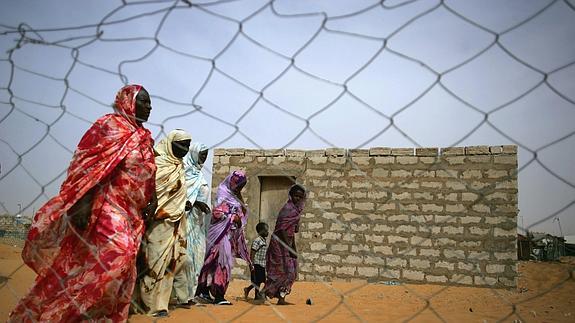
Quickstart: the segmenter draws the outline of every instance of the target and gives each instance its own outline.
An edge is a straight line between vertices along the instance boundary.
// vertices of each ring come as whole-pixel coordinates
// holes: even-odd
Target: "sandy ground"
[[[373,322],[396,322],[403,321],[426,322],[575,322],[575,261],[571,258],[558,263],[544,263],[524,262],[520,264],[519,288],[512,290],[464,287],[450,287],[438,285],[417,285],[407,284],[395,286],[380,284],[370,284],[361,281],[325,283],[297,282],[287,300],[295,305],[279,306],[270,303],[255,305],[243,299],[242,290],[247,281],[232,281],[227,296],[234,306],[197,306],[190,309],[177,309],[170,312],[170,317],[155,321],[168,322],[202,322],[225,321],[250,322],[313,321],[336,322],[366,321]],[[30,287],[34,279],[34,273],[21,262],[19,247],[0,244],[0,320],[5,321],[18,300]],[[142,315],[130,316],[130,322],[154,322],[152,318]],[[305,305],[308,298],[312,300],[312,305]]]

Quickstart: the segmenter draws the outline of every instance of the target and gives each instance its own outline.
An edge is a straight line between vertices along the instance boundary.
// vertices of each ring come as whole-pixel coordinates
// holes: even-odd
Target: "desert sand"
[[[216,306],[212,305],[196,306],[190,309],[174,309],[168,318],[157,320],[144,315],[132,315],[129,322],[209,322],[224,321],[247,322],[279,322],[283,321],[304,322],[314,321],[335,322],[365,321],[372,322],[443,322],[575,322],[575,262],[573,258],[565,258],[560,262],[551,263],[535,262],[520,262],[519,269],[520,276],[518,288],[514,290],[434,285],[401,284],[396,286],[361,281],[347,282],[295,282],[292,293],[286,299],[294,305],[278,306],[273,302],[258,306],[243,298],[242,289],[248,282],[235,279],[231,284],[226,297],[235,304],[231,306]],[[19,298],[25,294],[33,282],[35,275],[20,259],[20,247],[0,244],[0,320],[5,321]],[[312,300],[312,305],[305,305],[308,298]]]

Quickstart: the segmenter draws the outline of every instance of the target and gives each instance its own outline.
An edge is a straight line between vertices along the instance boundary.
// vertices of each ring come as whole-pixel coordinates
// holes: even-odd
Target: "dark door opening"
[[[270,235],[273,231],[278,213],[288,199],[288,190],[295,182],[295,178],[286,176],[260,176],[260,199],[259,218],[259,222],[264,222],[268,224],[270,228]]]

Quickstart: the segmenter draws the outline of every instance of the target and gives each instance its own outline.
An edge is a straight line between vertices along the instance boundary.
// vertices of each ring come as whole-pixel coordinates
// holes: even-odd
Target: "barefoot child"
[[[261,222],[256,225],[256,230],[259,236],[253,240],[251,247],[250,256],[255,269],[251,273],[251,282],[253,283],[244,289],[244,297],[247,299],[252,288],[255,288],[255,300],[265,300],[264,294],[260,292],[260,285],[266,281],[266,270],[265,270],[267,246],[266,239],[269,233],[269,226],[265,223]]]

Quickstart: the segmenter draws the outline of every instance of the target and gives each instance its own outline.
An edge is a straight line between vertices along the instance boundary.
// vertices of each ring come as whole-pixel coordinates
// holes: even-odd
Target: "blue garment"
[[[206,234],[209,221],[206,217],[211,214],[202,213],[198,208],[194,207],[187,214],[187,238],[188,266],[186,266],[187,277],[188,281],[189,295],[193,298],[197,284],[197,280],[204,261],[205,252]],[[184,164],[187,189],[187,200],[193,204],[196,200],[206,203],[209,207],[210,191],[209,186],[203,175],[202,170],[203,165],[198,162],[200,152],[209,149],[206,145],[197,142],[193,142],[188,153],[184,158]]]

